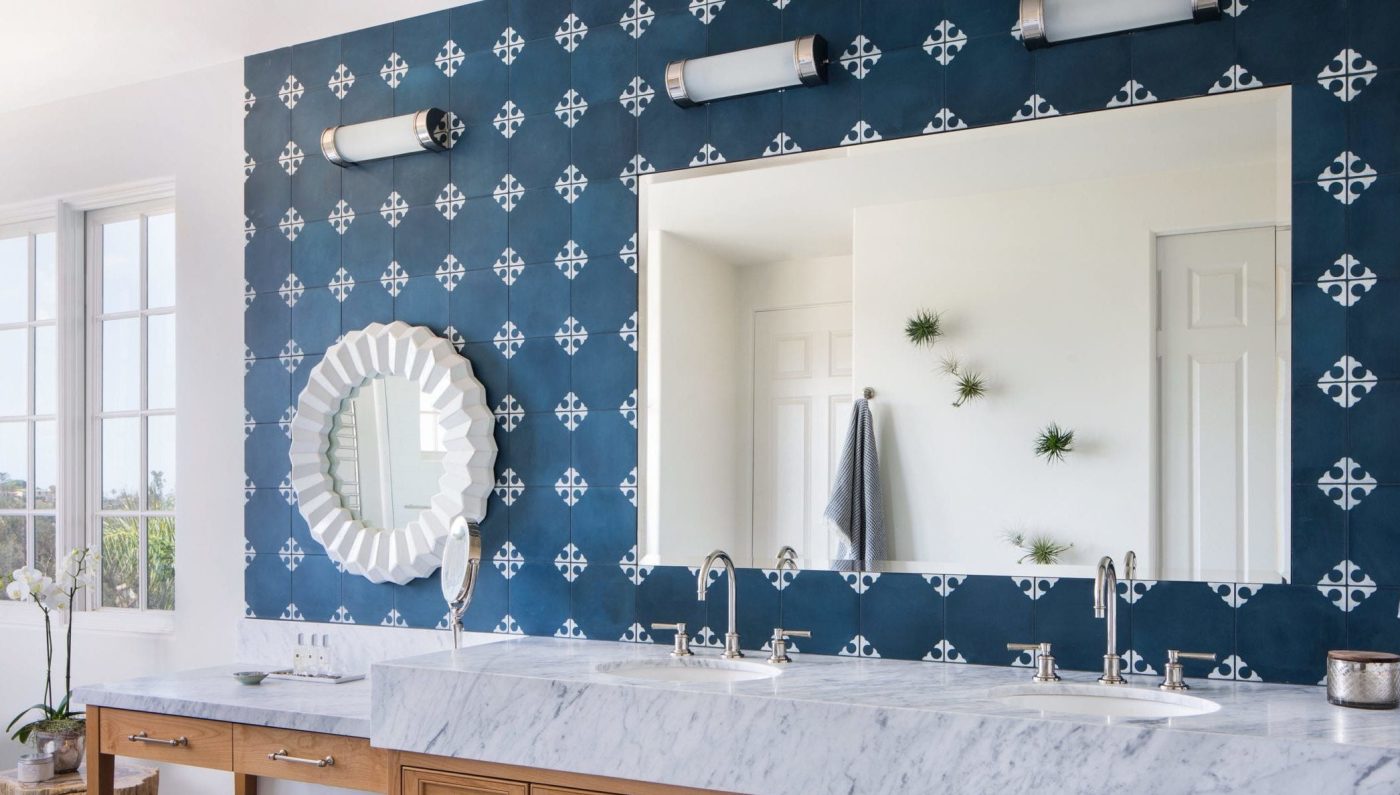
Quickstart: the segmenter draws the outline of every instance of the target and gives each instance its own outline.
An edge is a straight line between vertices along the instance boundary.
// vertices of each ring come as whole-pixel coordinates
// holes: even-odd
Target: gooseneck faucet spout
[[[728,554],[721,550],[715,550],[707,556],[699,572],[697,584],[698,599],[703,602],[706,598],[709,571],[718,560],[726,571],[728,592],[727,619],[723,659],[738,659],[744,656],[740,648],[739,637],[736,630],[736,583],[735,568],[732,560]]]
[[[1104,656],[1103,674],[1098,680],[1101,684],[1112,685],[1124,684],[1125,681],[1121,675],[1121,658],[1117,652],[1116,620],[1117,616],[1117,576],[1111,556],[1103,556],[1098,564],[1094,582],[1093,607],[1095,617],[1106,619],[1106,652]]]

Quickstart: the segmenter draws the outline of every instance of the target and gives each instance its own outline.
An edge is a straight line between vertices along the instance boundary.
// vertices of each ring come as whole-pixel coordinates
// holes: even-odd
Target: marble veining
[[[992,688],[1029,682],[1029,670],[804,656],[773,679],[728,683],[676,683],[621,679],[603,672],[621,662],[666,659],[663,648],[525,637],[510,643],[389,661],[373,666],[373,744],[403,750],[745,793],[988,791],[1033,784],[1049,792],[1100,793],[1122,785],[1153,792],[1393,792],[1400,788],[1400,724],[1395,715],[1333,708],[1319,688],[1193,680],[1191,693],[1222,704],[1215,714],[1165,719],[1087,717],[1022,710],[989,699]],[[1132,688],[1155,689],[1156,677],[1132,677]],[[1067,682],[1092,682],[1092,674],[1065,672]],[[1186,758],[1193,773],[1181,774]]]
[[[244,686],[231,676],[234,671],[260,670],[252,663],[233,664],[106,684],[76,688],[75,699],[83,704],[138,711],[367,738],[371,736],[371,686],[366,680],[336,685],[270,680],[256,686]]]

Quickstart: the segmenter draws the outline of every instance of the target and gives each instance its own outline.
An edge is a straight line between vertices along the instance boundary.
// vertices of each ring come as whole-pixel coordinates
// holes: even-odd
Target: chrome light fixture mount
[[[320,138],[321,151],[330,163],[343,167],[366,161],[423,151],[443,151],[451,148],[452,140],[447,111],[431,107],[404,115],[349,125],[339,125],[324,129]]]
[[[828,58],[827,43],[823,37],[814,34],[799,37],[794,40],[699,58],[678,60],[668,63],[665,72],[666,89],[670,98],[680,107],[691,107],[719,99],[736,97],[799,86],[813,86],[827,82]]]
[[[1197,23],[1218,20],[1222,14],[1219,0],[1020,0],[1020,30],[1023,45],[1032,51],[1061,42],[1188,21]]]

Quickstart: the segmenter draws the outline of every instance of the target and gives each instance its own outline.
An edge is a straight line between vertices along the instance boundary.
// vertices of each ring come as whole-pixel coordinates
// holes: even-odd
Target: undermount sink
[[[780,667],[763,663],[688,657],[664,660],[617,663],[601,666],[595,669],[600,673],[621,678],[680,683],[728,683],[775,678],[783,672]]]
[[[1220,709],[1220,704],[1207,699],[1178,693],[1093,684],[1038,684],[997,688],[991,692],[992,699],[1009,706],[1045,712],[1071,714],[1099,717],[1147,718],[1168,718],[1197,716],[1211,713]]]

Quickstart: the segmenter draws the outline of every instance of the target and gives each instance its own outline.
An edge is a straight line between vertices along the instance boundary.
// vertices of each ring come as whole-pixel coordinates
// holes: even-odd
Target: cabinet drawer
[[[403,795],[527,795],[529,787],[524,783],[409,767],[403,767],[402,772]]]
[[[382,793],[388,789],[388,752],[370,747],[368,739],[330,735],[300,731],[235,724],[233,728],[233,769],[239,773]],[[315,765],[311,760],[324,761],[324,766]]]
[[[531,795],[609,795],[611,794],[593,790],[584,790],[572,788],[566,788],[549,785],[533,784],[531,787]]]
[[[100,713],[100,749],[101,753],[224,770],[232,770],[232,738],[231,725],[224,722],[103,708]]]

